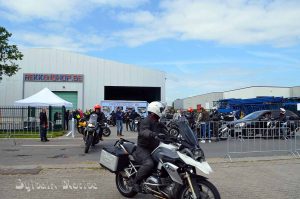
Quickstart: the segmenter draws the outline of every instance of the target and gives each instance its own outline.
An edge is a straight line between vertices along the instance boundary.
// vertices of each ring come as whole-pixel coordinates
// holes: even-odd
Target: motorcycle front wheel
[[[110,128],[105,127],[103,130],[103,136],[107,137],[110,136],[111,132]]]
[[[220,195],[216,187],[210,182],[206,180],[200,179],[202,180],[197,180],[197,184],[200,192],[201,197],[199,198],[212,199],[221,199]],[[184,185],[179,193],[180,193],[179,196],[180,199],[191,199],[193,198],[192,193],[189,186],[188,185]]]
[[[90,147],[93,141],[93,136],[89,134],[87,134],[85,142],[85,148],[84,152],[87,153],[88,153]]]
[[[132,184],[130,187],[129,179],[127,177],[123,177],[121,173],[119,171],[117,174],[116,172],[116,177],[115,179],[117,188],[120,193],[124,196],[130,198],[134,197],[137,193],[138,192],[133,191]]]

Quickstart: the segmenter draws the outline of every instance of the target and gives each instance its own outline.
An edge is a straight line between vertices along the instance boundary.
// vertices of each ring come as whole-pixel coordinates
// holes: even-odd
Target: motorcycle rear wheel
[[[120,172],[118,173],[116,173],[116,177],[115,179],[117,188],[120,193],[124,196],[130,198],[134,197],[137,193],[138,192],[133,191],[132,185],[131,187],[129,184],[129,179],[122,176]]]
[[[198,187],[200,190],[201,197],[199,198],[212,199],[221,199],[220,195],[216,187],[210,182],[206,180],[202,179],[198,179],[197,181]],[[179,193],[180,193],[179,196],[180,199],[192,199],[192,193],[189,186],[188,185],[184,185]]]
[[[110,128],[105,127],[103,130],[103,136],[107,137],[110,136],[111,132]]]

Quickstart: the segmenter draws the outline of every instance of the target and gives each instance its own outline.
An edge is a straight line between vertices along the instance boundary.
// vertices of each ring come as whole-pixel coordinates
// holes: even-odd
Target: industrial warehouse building
[[[62,98],[73,103],[73,108],[88,109],[103,100],[123,100],[146,101],[150,102],[156,100],[165,101],[165,74],[164,72],[102,59],[88,56],[66,51],[54,49],[35,48],[31,49],[22,50],[24,57],[19,63],[20,69],[15,76],[10,77],[4,76],[0,84],[0,106],[7,106],[13,105],[14,101],[25,98],[32,95],[46,87]]]
[[[254,98],[262,96],[269,96],[289,98],[296,97],[300,97],[300,86],[290,87],[284,87],[264,86],[251,86],[253,87],[248,87],[222,92],[214,92],[201,95],[194,96],[181,99],[176,99],[174,102],[174,109],[187,109],[191,107],[196,110],[198,104],[207,109],[211,109],[214,105],[214,101],[215,102],[222,99],[227,99],[234,98],[241,99]]]

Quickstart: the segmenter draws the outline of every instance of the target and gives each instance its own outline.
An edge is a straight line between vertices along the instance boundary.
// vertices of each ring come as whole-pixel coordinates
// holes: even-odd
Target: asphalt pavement
[[[112,127],[112,134],[90,150],[88,154],[84,154],[84,144],[80,134],[76,134],[75,138],[70,137],[50,138],[50,142],[40,142],[39,139],[0,139],[0,199],[23,198],[68,198],[123,198],[118,192],[115,186],[114,175],[100,167],[98,163],[101,149],[104,147],[112,146],[119,137],[117,137],[115,127]],[[265,156],[261,154],[245,154],[241,153],[239,157],[234,157],[232,163],[226,155],[229,146],[227,141],[216,142],[201,144],[208,161],[215,172],[208,176],[211,182],[213,182],[221,193],[222,198],[248,198],[276,198],[296,199],[300,198],[299,181],[300,183],[300,159],[295,157],[288,153],[273,153]],[[263,145],[275,143],[275,144],[288,147],[291,142],[276,140],[275,141],[235,140],[230,146],[237,150],[242,143],[244,148],[250,143]],[[136,142],[137,137],[137,133],[124,131],[124,138]],[[153,196],[140,194],[134,198],[153,198]]]
[[[74,168],[46,168],[38,170],[33,168],[27,168],[27,172],[4,173],[0,174],[0,193],[1,199],[50,199],[54,198],[69,199],[77,198],[80,199],[124,199],[117,190],[115,183],[115,175],[103,169],[95,168]],[[211,163],[214,172],[208,176],[210,181],[217,187],[223,199],[296,199],[300,198],[299,182],[300,182],[300,159],[286,159],[284,160],[252,161],[232,162],[221,162]],[[154,197],[150,195],[139,194],[134,198],[142,198],[149,199]]]
[[[81,135],[77,133],[75,134],[75,138],[64,136],[57,138],[49,138],[50,142],[42,142],[38,139],[16,139],[12,138],[8,139],[0,139],[0,165],[4,166],[25,165],[33,165],[66,164],[81,164],[99,162],[100,153],[102,148],[112,146],[119,138],[116,133],[116,128],[111,126],[112,134],[108,137],[103,137],[104,141],[102,141],[93,147],[91,147],[89,153],[85,154],[84,151],[84,143]],[[207,157],[222,158],[226,157],[226,141],[222,141],[220,142],[216,142],[201,144]],[[135,142],[137,141],[137,133],[135,132],[125,131],[123,138]]]
[[[84,143],[81,134],[76,133],[75,138],[64,136],[57,138],[49,138],[50,142],[42,142],[38,139],[16,139],[12,138],[8,139],[0,139],[0,165],[10,166],[19,165],[34,165],[69,164],[81,164],[98,162],[102,148],[112,146],[119,138],[116,132],[116,127],[111,127],[112,134],[108,137],[104,137],[104,141],[103,141],[91,148],[88,154],[84,154]],[[201,148],[203,149],[207,158],[228,158],[227,155],[228,148],[232,153],[230,153],[231,157],[244,157],[245,153],[234,153],[239,152],[253,148],[253,152],[260,148],[262,151],[265,146],[275,149],[276,151],[269,153],[252,153],[246,155],[252,157],[276,155],[289,155],[289,151],[292,146],[293,141],[271,140],[265,140],[261,139],[257,140],[250,139],[248,140],[231,140],[230,143],[226,141],[200,143]],[[124,131],[123,134],[124,134],[123,138],[135,142],[137,141],[137,132]],[[300,140],[296,148],[300,148]]]

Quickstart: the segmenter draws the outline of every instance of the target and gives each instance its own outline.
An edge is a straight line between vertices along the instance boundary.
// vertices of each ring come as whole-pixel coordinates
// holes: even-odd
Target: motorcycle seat
[[[127,152],[131,155],[133,154],[133,153],[136,149],[136,145],[131,143],[126,142],[128,143],[123,143],[123,145]]]

